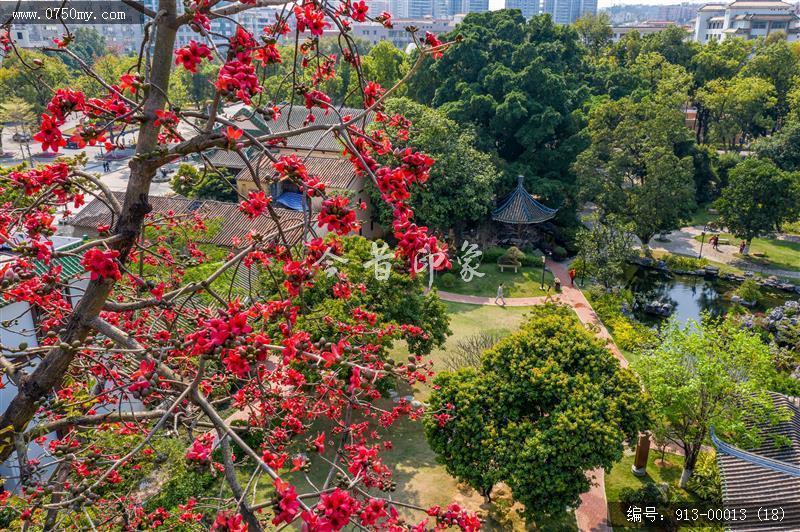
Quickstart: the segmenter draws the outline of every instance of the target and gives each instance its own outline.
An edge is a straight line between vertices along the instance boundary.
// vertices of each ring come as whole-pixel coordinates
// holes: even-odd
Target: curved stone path
[[[596,315],[588,301],[578,287],[569,285],[568,264],[549,261],[547,266],[554,276],[567,281],[567,285],[562,285],[562,292],[550,297],[551,301],[563,303],[570,306],[584,324],[589,325],[597,337],[605,341],[608,348],[620,362],[622,367],[627,367],[628,363],[613,341],[609,332]],[[613,530],[608,521],[608,511],[604,485],[604,470],[601,468],[587,472],[592,482],[592,488],[581,496],[581,504],[575,511],[578,528],[581,532],[603,532]],[[495,305],[495,298],[463,295],[442,291],[437,292],[441,299],[452,302],[481,305]],[[505,298],[506,306],[530,306],[544,304],[547,298],[543,296],[524,298]]]

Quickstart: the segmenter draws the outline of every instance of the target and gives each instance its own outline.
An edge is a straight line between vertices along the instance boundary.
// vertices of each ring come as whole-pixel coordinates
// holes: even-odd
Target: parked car
[[[13,141],[20,143],[26,142],[30,142],[32,139],[31,135],[27,133],[19,132],[15,132],[12,137]]]

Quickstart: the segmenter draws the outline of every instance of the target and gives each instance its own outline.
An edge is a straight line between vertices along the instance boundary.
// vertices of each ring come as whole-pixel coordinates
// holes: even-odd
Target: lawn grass
[[[529,311],[530,307],[505,307],[485,305],[478,305],[444,302],[451,320],[450,327],[453,334],[448,338],[444,347],[434,350],[427,359],[432,360],[434,371],[439,372],[447,369],[446,361],[448,352],[461,340],[469,336],[484,333],[499,335],[503,336],[515,331],[524,320],[524,315]],[[396,360],[405,361],[409,353],[405,342],[399,341],[395,345],[389,355]],[[403,393],[414,394],[417,398],[424,401],[430,395],[430,388],[429,383],[418,383],[413,390],[408,390]]]
[[[520,267],[517,274],[510,269],[501,272],[496,264],[483,263],[477,270],[485,275],[481,277],[474,276],[468,283],[463,280],[456,269],[452,272],[456,279],[453,287],[445,287],[442,283],[442,275],[436,276],[435,285],[441,290],[460,294],[487,297],[495,297],[500,282],[505,284],[504,293],[505,297],[528,297],[545,296],[546,290],[541,290],[542,267]],[[546,269],[544,278],[545,286],[552,285],[554,277],[550,271]],[[566,281],[562,279],[562,284]]]
[[[665,454],[666,463],[662,464],[660,460],[661,454],[657,449],[651,448],[648,459],[647,474],[641,477],[634,476],[631,470],[634,460],[634,455],[627,455],[614,465],[611,471],[605,475],[605,483],[606,497],[609,502],[620,502],[620,494],[625,488],[638,489],[647,484],[659,484],[666,483],[672,486],[680,501],[689,502],[699,502],[698,498],[689,492],[677,487],[682,469],[683,457],[679,455],[670,453]]]
[[[744,256],[737,253],[734,256],[752,264],[755,269],[761,266],[786,270],[800,271],[800,243],[786,240],[782,240],[763,238],[754,238],[751,243],[749,256]],[[720,239],[728,239],[734,247],[741,241],[733,235],[728,233],[719,233]],[[763,257],[757,257],[752,254],[763,254]],[[700,240],[701,236],[696,236],[695,240]]]

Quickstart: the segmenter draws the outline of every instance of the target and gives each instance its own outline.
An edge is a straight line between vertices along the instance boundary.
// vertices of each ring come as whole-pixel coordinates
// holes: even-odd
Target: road
[[[128,166],[129,158],[110,162],[112,168],[108,173],[103,170],[102,161],[97,158],[106,151],[100,146],[88,146],[83,149],[77,150],[62,148],[58,154],[73,156],[85,151],[90,161],[84,170],[100,175],[101,180],[113,191],[126,191],[130,170]],[[4,167],[15,166],[28,159],[27,147],[23,144],[13,141],[14,126],[6,126],[3,131],[2,138],[3,152],[12,155],[7,158],[0,159],[0,166]],[[40,145],[35,142],[30,142],[30,149],[35,164],[45,164],[53,159],[52,157],[43,157]],[[164,183],[152,183],[150,191],[151,195],[169,195],[173,193],[168,181]],[[126,135],[125,141],[132,141],[135,137],[130,133]],[[71,126],[65,125],[65,129]]]

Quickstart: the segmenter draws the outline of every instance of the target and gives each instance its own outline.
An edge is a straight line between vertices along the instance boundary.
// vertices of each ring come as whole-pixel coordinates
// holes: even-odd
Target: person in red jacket
[[[576,276],[577,271],[573,268],[568,271],[569,278],[570,276],[571,285],[574,286],[574,280]]]

